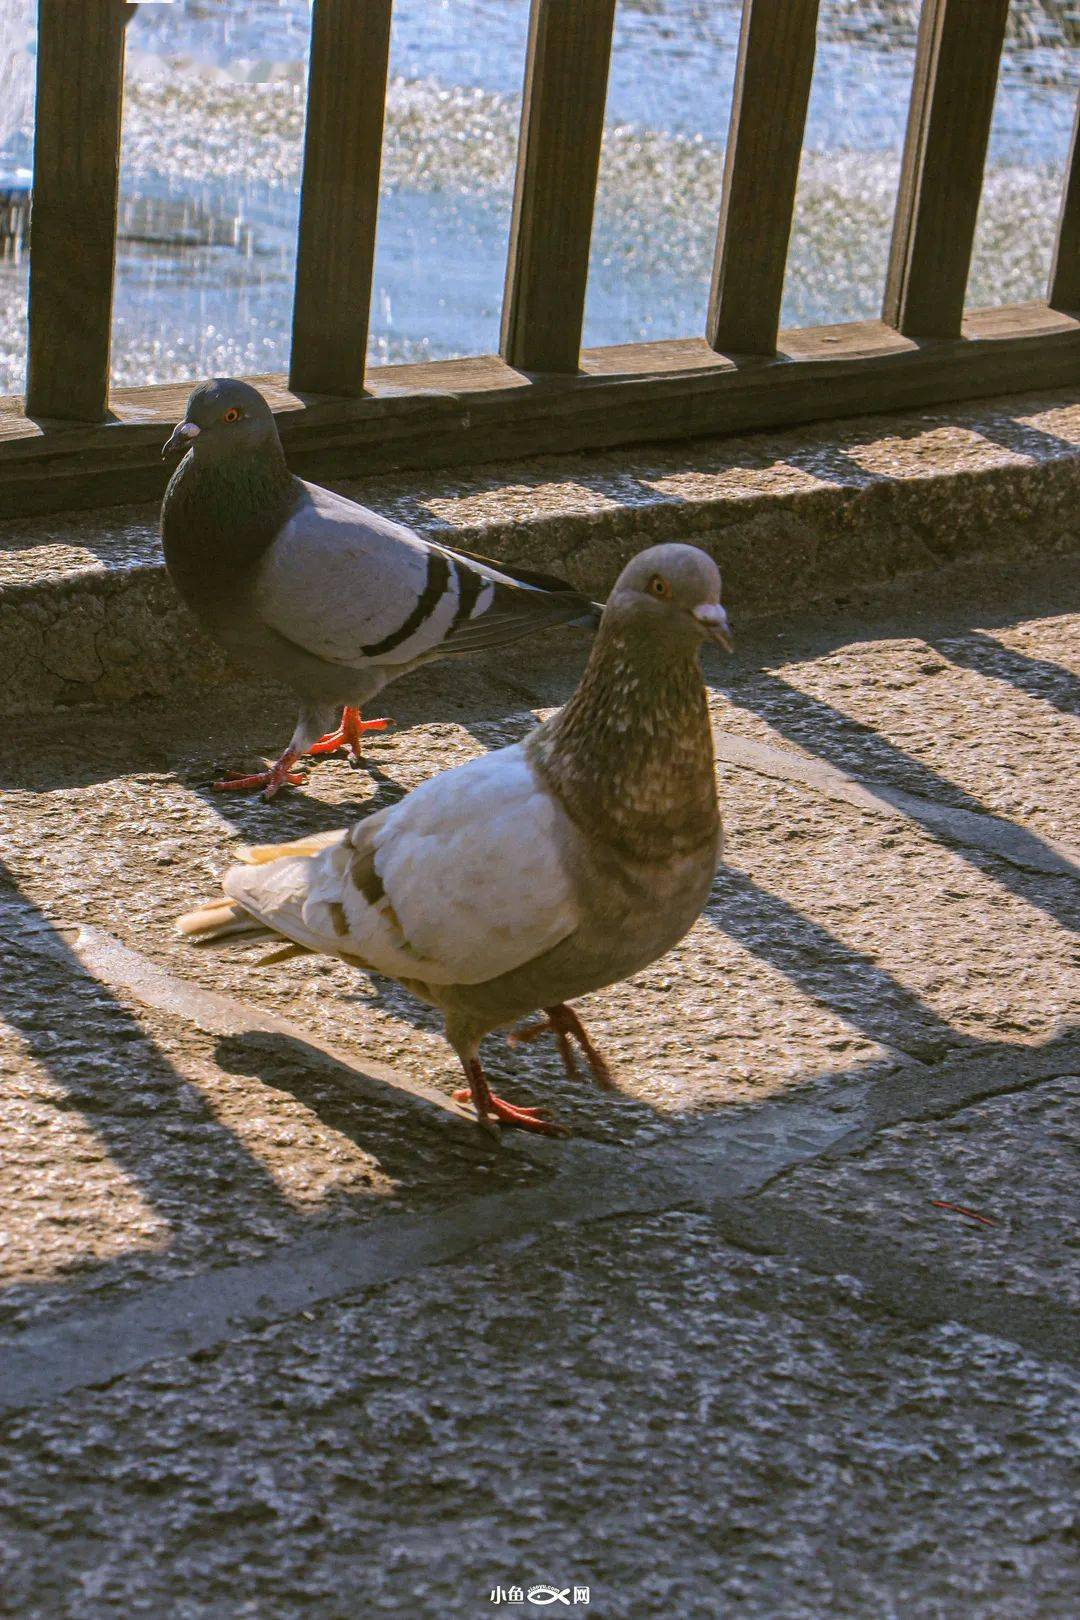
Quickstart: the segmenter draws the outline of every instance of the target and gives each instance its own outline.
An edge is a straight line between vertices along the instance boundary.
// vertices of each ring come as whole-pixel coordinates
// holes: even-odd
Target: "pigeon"
[[[222,895],[178,919],[179,931],[195,941],[285,938],[268,961],[301,951],[326,954],[390,977],[439,1010],[468,1083],[453,1095],[494,1135],[504,1126],[548,1134],[567,1134],[542,1109],[512,1104],[492,1093],[479,1058],[482,1038],[541,1011],[544,1016],[512,1033],[514,1043],[553,1033],[568,1073],[576,1074],[575,1041],[599,1086],[612,1086],[612,1075],[568,1001],[638,973],[674,946],[698,919],[723,852],[711,730],[698,652],[706,638],[732,649],[715,563],[698,548],[671,542],[642,552],[624,568],[606,605],[584,676],[569,702],[524,739],[432,777],[396,803],[343,830],[246,850],[224,877]]]
[[[360,710],[390,681],[431,659],[501,645],[548,626],[571,623],[595,627],[599,609],[559,578],[499,563],[427,540],[412,530],[288,471],[272,410],[257,389],[237,380],[217,377],[191,393],[184,416],[163,448],[163,459],[182,453],[162,501],[161,532],[166,568],[178,592],[202,624],[239,664],[283,681],[300,696],[300,717],[287,749],[268,771],[255,774],[229,772],[215,790],[263,789],[266,797],[302,780],[294,768],[304,754],[327,754],[347,746],[358,760],[363,734],[387,728],[387,719],[362,720]]]

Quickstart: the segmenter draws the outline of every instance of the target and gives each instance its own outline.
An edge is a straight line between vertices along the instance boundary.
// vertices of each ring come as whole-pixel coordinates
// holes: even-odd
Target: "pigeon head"
[[[677,543],[654,546],[636,556],[622,571],[605,607],[604,619],[631,636],[641,635],[666,643],[696,645],[707,638],[731,652],[733,647],[730,625],[720,600],[721,576],[713,560],[699,548]]]
[[[707,848],[715,854],[719,828],[708,703],[698,657],[701,642],[709,638],[730,649],[730,628],[720,600],[720,575],[713,561],[698,548],[672,542],[640,552],[622,571],[608,599],[582,681],[564,708],[539,726],[526,745],[541,775],[557,794],[572,821],[593,840],[636,861],[652,863]]]
[[[280,444],[275,420],[268,404],[257,390],[244,382],[227,378],[214,378],[198,386],[188,398],[184,420],[178,424],[162,451],[163,460],[192,448],[199,462],[253,452],[270,447],[279,452]]]

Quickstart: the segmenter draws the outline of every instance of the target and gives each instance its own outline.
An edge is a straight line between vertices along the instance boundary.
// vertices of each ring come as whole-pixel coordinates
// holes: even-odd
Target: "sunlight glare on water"
[[[309,0],[176,0],[136,7],[129,25],[113,363],[118,384],[287,367],[310,14]],[[396,0],[370,338],[373,362],[491,351],[497,344],[528,16],[528,0]],[[585,342],[606,343],[697,334],[703,330],[739,25],[739,0],[619,0],[586,316]],[[782,315],[788,325],[878,314],[910,81],[917,0],[822,0],[819,43]],[[1042,296],[1074,97],[1080,22],[1072,0],[1014,0],[969,296],[974,304]],[[0,0],[0,189],[28,185],[31,160],[35,8],[33,0]],[[21,387],[25,352],[25,254],[0,255],[0,392]]]

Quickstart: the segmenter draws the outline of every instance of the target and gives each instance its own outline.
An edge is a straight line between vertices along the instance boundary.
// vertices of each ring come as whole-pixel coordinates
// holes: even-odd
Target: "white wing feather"
[[[371,824],[364,823],[315,855],[285,857],[260,865],[234,868],[225,876],[225,892],[285,936],[319,951],[354,956],[378,972],[440,984],[485,982],[540,956],[574,931],[581,918],[573,886],[560,854],[559,830],[563,812],[535,777],[520,745],[503,749],[432,778]],[[385,893],[373,902],[364,896],[352,877],[358,849],[369,839],[374,850],[374,867]]]

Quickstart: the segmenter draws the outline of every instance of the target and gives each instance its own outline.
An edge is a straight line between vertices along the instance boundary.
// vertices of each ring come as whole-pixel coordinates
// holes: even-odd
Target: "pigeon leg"
[[[497,1134],[499,1125],[551,1136],[566,1136],[570,1134],[567,1128],[544,1116],[540,1110],[511,1104],[491,1092],[478,1057],[463,1058],[462,1063],[469,1081],[468,1087],[460,1088],[453,1093],[454,1100],[460,1104],[471,1103],[477,1115],[479,1125],[490,1133]]]
[[[507,1041],[513,1046],[531,1043],[549,1032],[554,1033],[560,1055],[568,1076],[576,1077],[579,1071],[571,1040],[571,1036],[578,1042],[596,1083],[603,1089],[616,1089],[615,1081],[605,1060],[593,1044],[580,1019],[568,1004],[560,1004],[544,1009],[546,1018],[511,1031]]]
[[[350,748],[354,759],[359,760],[361,756],[361,738],[366,732],[385,731],[393,722],[386,718],[363,721],[359,709],[346,706],[343,710],[341,724],[337,731],[325,735],[311,745],[306,752],[312,755],[330,754],[346,747]]]
[[[222,779],[211,784],[214,792],[251,791],[263,788],[265,799],[270,800],[283,785],[300,786],[303,781],[303,776],[292,768],[300,757],[297,750],[290,746],[274,765],[264,772],[248,774],[233,771],[225,773]]]
[[[569,1037],[565,1030],[557,1028],[549,1016],[532,1023],[524,1025],[510,1032],[507,1039],[509,1045],[515,1047],[533,1043],[549,1033],[555,1034],[558,1051],[567,1074],[572,1078],[576,1078],[579,1073],[578,1063]]]

